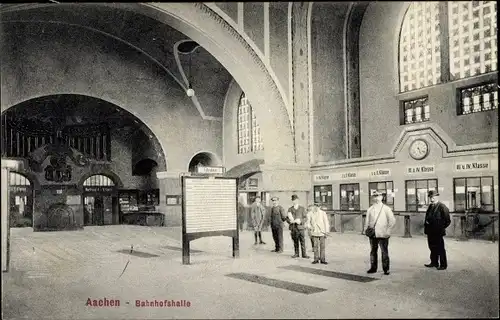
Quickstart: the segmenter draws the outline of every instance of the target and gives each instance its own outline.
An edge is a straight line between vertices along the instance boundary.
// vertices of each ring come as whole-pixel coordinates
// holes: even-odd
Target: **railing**
[[[495,223],[498,219],[498,213],[468,213],[450,212],[450,218],[459,217],[460,219],[460,234],[457,238],[460,240],[465,241],[469,239],[471,235],[486,229],[487,227],[491,225],[492,238],[492,242],[495,242],[496,238],[496,234]],[[354,211],[328,210],[326,211],[330,216],[331,232],[337,232],[336,227],[336,217],[338,216],[340,220],[340,228],[338,232],[342,233],[344,232],[343,221],[344,216],[361,216],[361,234],[364,234],[364,227],[366,219],[366,211]],[[411,238],[411,217],[426,214],[423,212],[393,211],[394,215],[404,217],[404,238]],[[489,222],[483,225],[479,224],[478,216],[486,216],[490,218]],[[475,220],[471,222],[471,217]]]

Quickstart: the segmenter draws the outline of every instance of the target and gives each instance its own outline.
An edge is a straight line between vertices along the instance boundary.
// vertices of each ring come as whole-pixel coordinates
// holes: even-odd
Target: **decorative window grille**
[[[238,108],[237,121],[238,143],[238,153],[242,154],[251,152],[256,151],[263,150],[263,144],[261,134],[260,127],[257,121],[256,116],[249,102],[244,93],[243,93],[240,99]]]
[[[439,12],[439,2],[425,2],[415,2],[411,4],[405,16],[401,32],[399,46],[400,84],[401,92],[409,91],[437,84],[441,82],[441,58]]]
[[[452,80],[460,79],[486,73],[497,70],[497,42],[496,1],[474,1],[458,2],[454,1],[448,3],[449,38],[450,62],[450,71]]]
[[[27,178],[20,174],[15,172],[11,172],[10,175],[10,186],[30,186],[31,184],[29,180]]]
[[[430,117],[430,108],[428,102],[428,96],[420,98],[404,101],[402,103],[402,107],[404,114],[404,119],[403,124],[409,124],[422,122],[429,121]]]
[[[93,175],[86,179],[83,184],[85,186],[113,186],[115,185],[113,181],[108,177],[103,175]]]
[[[496,83],[489,83],[467,88],[459,89],[460,103],[460,108],[459,113],[463,115],[477,112],[486,111],[494,109],[498,109],[498,92]]]

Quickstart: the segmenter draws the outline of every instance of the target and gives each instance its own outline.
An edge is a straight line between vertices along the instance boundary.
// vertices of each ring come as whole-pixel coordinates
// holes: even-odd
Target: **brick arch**
[[[295,151],[292,125],[290,121],[285,103],[276,83],[263,62],[239,33],[227,22],[203,3],[156,3],[152,4],[124,3],[107,3],[102,5],[134,11],[146,15],[164,23],[176,29],[201,45],[221,63],[235,79],[245,92],[255,109],[256,114],[259,119],[262,132],[264,145],[272,146],[265,151],[266,163],[290,163],[295,162]],[[48,6],[55,4],[33,4],[29,5],[13,5],[3,9],[13,11]]]
[[[276,84],[263,62],[239,33],[227,22],[208,7],[202,3],[156,3],[154,4],[108,4],[112,6],[131,9],[154,18],[176,29],[201,45],[225,67],[241,87],[254,107],[263,135],[264,145],[272,146],[263,151],[267,163],[278,162],[295,162],[295,153],[293,131],[284,100]]]
[[[109,98],[98,97],[97,94],[89,93],[82,94],[70,93],[62,91],[63,92],[50,92],[46,94],[31,96],[29,98],[19,97],[8,104],[4,104],[2,100],[1,109],[1,115],[3,116],[6,111],[12,108],[14,108],[21,103],[40,98],[54,96],[63,94],[84,96],[104,101],[110,104],[128,114],[128,116],[135,117],[137,120],[137,125],[143,131],[145,135],[149,135],[151,133],[154,137],[152,140],[151,147],[162,155],[157,160],[158,166],[160,170],[167,170],[167,155],[164,147],[158,137],[157,133],[136,114],[133,114],[133,108],[122,107],[119,101]],[[40,185],[37,180],[38,188],[34,190],[40,190]],[[34,177],[35,181],[36,181],[35,175],[31,175],[30,177]]]
[[[105,176],[109,178],[115,183],[115,187],[118,189],[123,189],[123,183],[118,175],[113,172],[113,171],[105,169],[101,169],[97,170],[92,170],[92,171],[85,174],[80,178],[78,182],[77,187],[83,191],[83,185],[86,180],[90,177],[96,175],[101,175]]]

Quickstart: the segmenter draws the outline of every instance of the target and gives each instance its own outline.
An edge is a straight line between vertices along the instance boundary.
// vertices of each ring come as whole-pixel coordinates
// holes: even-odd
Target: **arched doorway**
[[[203,167],[218,167],[222,166],[220,161],[216,155],[210,152],[199,152],[193,156],[190,161],[188,167],[188,171],[191,172],[198,172],[198,168]]]
[[[83,183],[83,191],[82,200],[84,208],[84,226],[107,225],[118,224],[122,221],[119,215],[116,183],[109,177],[102,174],[96,174],[87,178]]]
[[[33,227],[33,185],[28,178],[21,174],[16,172],[10,172],[9,191],[10,221],[10,227]]]

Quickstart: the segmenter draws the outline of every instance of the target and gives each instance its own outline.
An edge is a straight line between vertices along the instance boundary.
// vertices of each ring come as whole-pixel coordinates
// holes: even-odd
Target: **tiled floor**
[[[273,247],[270,233],[262,233],[267,245],[253,246],[253,233],[246,231],[240,234],[240,259],[231,258],[231,239],[226,237],[201,238],[192,242],[191,265],[182,265],[180,237],[180,228],[154,228],[135,226],[107,226],[103,227],[87,227],[84,231],[35,233],[28,229],[11,229],[11,271],[3,276],[3,288],[2,311],[5,319],[103,319],[214,318],[323,318],[498,317],[498,282],[499,278],[498,245],[482,241],[457,242],[452,239],[446,239],[450,268],[445,271],[430,270],[422,266],[428,262],[428,251],[425,238],[417,237],[409,239],[394,237],[390,239],[391,274],[385,277],[381,272],[369,276],[376,279],[372,281],[353,281],[367,276],[369,246],[366,237],[356,234],[333,234],[327,241],[327,253],[328,265],[312,265],[311,260],[291,258],[293,248],[289,234],[285,230],[285,253],[279,254],[270,252]],[[135,307],[136,300],[156,300],[190,301],[190,307]],[[87,299],[120,299],[120,307],[86,307]],[[237,278],[227,275],[236,273],[247,275]]]

